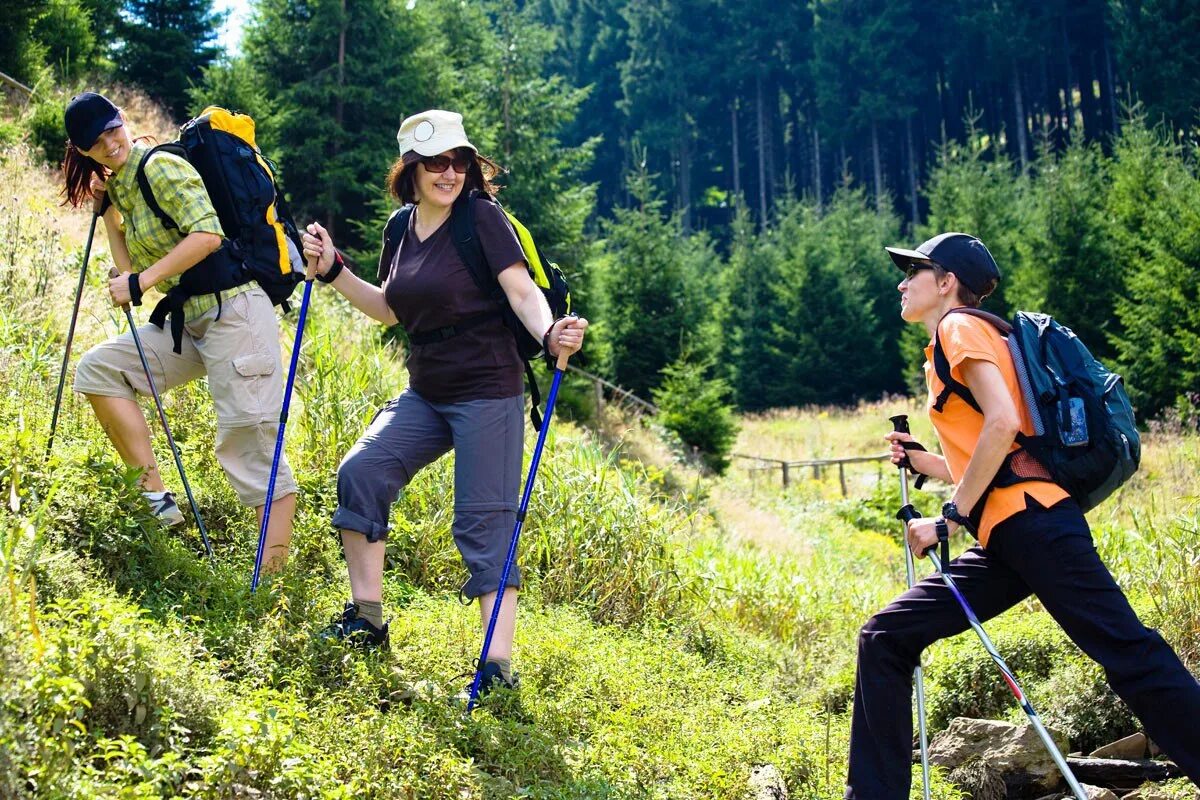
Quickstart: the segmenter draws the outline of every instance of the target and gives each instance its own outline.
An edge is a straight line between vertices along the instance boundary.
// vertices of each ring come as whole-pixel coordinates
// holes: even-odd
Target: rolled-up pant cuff
[[[503,571],[502,565],[473,574],[461,588],[461,594],[468,599],[474,599],[482,595],[498,591]],[[518,565],[514,563],[509,572],[506,588],[515,588],[520,589],[523,585],[522,575]]]
[[[386,540],[389,530],[389,526],[372,521],[366,517],[339,504],[332,518],[332,526],[340,530],[348,530],[363,534],[370,543]]]

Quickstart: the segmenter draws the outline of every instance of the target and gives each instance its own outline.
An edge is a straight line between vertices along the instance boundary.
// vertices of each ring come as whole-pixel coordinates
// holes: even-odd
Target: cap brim
[[[885,247],[885,249],[891,257],[896,266],[901,269],[906,269],[912,261],[930,261],[929,256],[919,251],[893,247]]]
[[[81,150],[89,150],[94,146],[100,135],[107,131],[118,127],[122,127],[124,123],[119,115],[103,123],[99,123],[92,129],[88,131],[90,142],[85,146],[80,147]]]

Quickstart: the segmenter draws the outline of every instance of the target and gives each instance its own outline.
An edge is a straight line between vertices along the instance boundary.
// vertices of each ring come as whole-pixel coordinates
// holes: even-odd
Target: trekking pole
[[[923,800],[931,800],[931,791],[926,709],[922,667],[919,659],[914,671],[919,737],[923,782]],[[907,523],[906,522],[902,539],[905,559],[907,583],[910,589],[915,582],[915,571],[913,555],[907,544]],[[911,464],[906,453],[905,461],[899,465],[901,496],[903,507],[910,507],[908,492],[908,468]],[[907,415],[901,414],[890,418],[896,432],[910,433]]]
[[[49,458],[51,452],[56,430],[70,357],[87,269],[97,221],[101,215],[98,209],[93,214],[89,228],[77,285],[60,374],[45,453],[45,458]]]
[[[1088,800],[1088,796],[1076,779],[1061,752],[1048,733],[1035,710],[1021,688],[1014,674],[996,649],[953,578],[944,569],[944,565],[935,553],[936,546],[932,546],[924,552],[929,557],[944,583],[962,608],[971,626],[981,641],[986,651],[1000,669],[1003,678],[1035,730],[1077,800]],[[921,516],[912,505],[906,503],[896,515],[906,523]]]
[[[259,582],[278,468],[282,453],[285,428],[289,412],[291,395],[296,374],[304,327],[317,265],[317,259],[310,259],[304,280],[305,284],[297,325],[279,421],[279,425],[264,507],[251,583],[251,593],[255,591]]]
[[[519,538],[530,500],[532,488],[549,428],[557,395],[569,357],[565,352],[558,356],[551,386],[546,403],[546,409],[529,469],[506,559],[502,572],[496,599],[491,614],[471,688],[466,712],[470,713],[477,703],[486,659],[497,623],[504,593],[515,557]]]
[[[176,445],[169,426],[162,403],[154,382],[151,371],[130,306],[127,302],[122,307],[126,317],[132,337],[138,352],[157,411],[163,429],[170,447],[207,555],[211,562],[214,558],[212,548],[190,485],[187,479],[179,450]],[[119,277],[119,271],[114,267],[109,270],[110,279]]]

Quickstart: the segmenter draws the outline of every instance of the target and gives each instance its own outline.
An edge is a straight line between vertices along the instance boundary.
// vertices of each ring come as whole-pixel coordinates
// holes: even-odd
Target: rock
[[[1110,789],[1084,784],[1080,784],[1087,796],[1088,800],[1119,800],[1118,796]]]
[[[746,796],[749,800],[788,800],[788,792],[782,776],[778,769],[771,764],[755,766],[752,770],[748,783],[748,788]]]
[[[963,794],[975,800],[1007,800],[1008,794],[1003,775],[995,768],[982,759],[974,758],[966,761],[951,771],[947,779],[962,790]]]
[[[1174,800],[1173,796],[1154,786],[1144,786],[1122,796],[1122,800]]]
[[[1177,765],[1168,761],[1103,759],[1090,758],[1067,758],[1068,765],[1079,781],[1112,787],[1119,792],[1130,791],[1139,787],[1148,781],[1162,781],[1181,776],[1182,772]]]
[[[1143,758],[1147,751],[1147,738],[1144,733],[1138,732],[1094,750],[1090,755],[1097,758],[1124,759],[1130,760]]]
[[[1017,725],[999,721],[960,718],[953,719],[948,728],[935,736],[930,746],[930,763],[952,770],[972,758],[980,759],[1003,775],[1012,773],[1022,775],[1021,782],[1031,784],[1031,788],[1044,792],[1051,791],[1059,785],[1061,775],[1035,730],[1029,725]],[[1061,750],[1066,750],[1065,737],[1050,731]]]

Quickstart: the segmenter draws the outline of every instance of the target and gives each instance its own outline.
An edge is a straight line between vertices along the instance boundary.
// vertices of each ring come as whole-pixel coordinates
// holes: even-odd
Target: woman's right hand
[[[326,230],[317,222],[312,222],[306,227],[306,232],[302,234],[303,253],[306,262],[314,258],[318,258],[317,273],[323,277],[333,265],[336,251],[331,238]]]
[[[923,472],[916,464],[926,453],[922,450],[904,449],[901,443],[916,442],[910,434],[896,431],[892,431],[884,437],[890,444],[890,456],[892,464],[899,466],[907,462],[911,464],[916,471]]]

